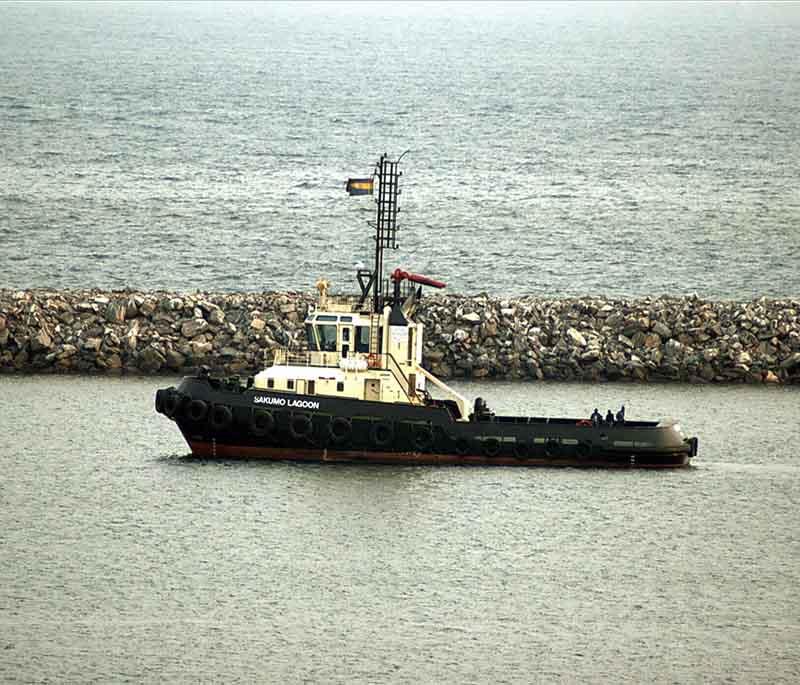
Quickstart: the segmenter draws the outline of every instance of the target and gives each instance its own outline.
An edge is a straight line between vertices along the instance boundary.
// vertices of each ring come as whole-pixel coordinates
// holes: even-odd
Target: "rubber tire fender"
[[[500,454],[502,447],[501,441],[495,437],[491,437],[483,440],[483,451],[484,455],[490,458],[495,458]]]
[[[518,459],[523,460],[530,458],[531,454],[531,445],[527,441],[521,440],[517,440],[514,445],[513,450],[514,457]]]
[[[433,432],[431,428],[427,426],[421,426],[415,429],[413,436],[413,443],[415,448],[420,451],[424,451],[430,448],[433,442]]]
[[[188,420],[198,423],[202,422],[206,417],[208,413],[208,405],[204,400],[194,399],[189,402],[186,408],[185,413]]]
[[[343,443],[350,437],[352,430],[352,425],[350,420],[341,416],[337,416],[332,418],[328,426],[328,432],[329,436],[334,443]]]
[[[309,437],[313,430],[313,424],[311,419],[307,414],[301,413],[296,414],[291,414],[289,422],[289,432],[293,439],[301,439]]]
[[[155,411],[158,413],[164,414],[165,395],[167,391],[163,389],[158,389],[155,396]]]
[[[209,423],[212,428],[219,431],[224,430],[230,427],[233,421],[233,414],[231,410],[227,405],[221,404],[217,404],[212,407],[209,417]]]
[[[170,388],[163,391],[162,397],[163,407],[163,413],[170,418],[174,417],[180,409],[182,397],[174,388]],[[158,394],[157,392],[156,404],[158,404]]]
[[[456,439],[455,444],[455,450],[458,455],[462,456],[466,456],[471,450],[471,443],[469,439],[463,436]]]
[[[257,437],[264,437],[268,435],[274,430],[275,422],[274,418],[271,412],[267,410],[258,408],[254,408],[251,412],[249,423],[249,429],[251,433]]]
[[[552,458],[556,458],[561,456],[562,451],[560,443],[554,439],[548,439],[545,444],[545,452],[548,457]]]
[[[377,447],[387,447],[394,441],[394,428],[393,424],[387,421],[381,421],[373,424],[370,434],[370,439],[372,444]]]

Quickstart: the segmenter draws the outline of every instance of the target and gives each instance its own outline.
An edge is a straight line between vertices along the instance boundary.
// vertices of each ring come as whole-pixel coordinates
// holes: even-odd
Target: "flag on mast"
[[[347,180],[346,189],[350,196],[359,195],[373,194],[373,178],[351,178]]]

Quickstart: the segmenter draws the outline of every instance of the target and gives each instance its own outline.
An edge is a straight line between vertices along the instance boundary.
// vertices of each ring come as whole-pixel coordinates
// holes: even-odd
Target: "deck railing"
[[[371,354],[355,353],[344,358],[337,352],[303,351],[295,351],[284,348],[280,348],[274,351],[273,365],[284,365],[314,367],[333,368],[345,370],[359,370],[364,371],[368,369],[383,370],[390,372],[408,401],[414,403],[422,401],[417,392],[409,394],[408,377],[392,354]],[[352,367],[348,368],[348,362],[353,363]]]
[[[290,350],[286,348],[279,348],[273,352],[273,365],[280,365],[305,366],[330,367],[339,368],[339,363],[341,358],[341,354],[337,352],[305,351]]]

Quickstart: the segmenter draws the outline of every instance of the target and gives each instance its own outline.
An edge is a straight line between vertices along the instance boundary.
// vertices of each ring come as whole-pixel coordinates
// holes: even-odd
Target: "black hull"
[[[377,402],[313,395],[300,395],[240,388],[214,379],[185,378],[178,389],[159,390],[156,399],[156,409],[175,420],[195,456],[211,458],[261,458],[277,460],[395,464],[608,467],[617,468],[662,468],[687,466],[696,452],[697,440],[686,440],[672,426],[646,422],[627,422],[621,425],[582,425],[578,419],[495,417],[478,421],[457,421],[450,408],[444,404],[421,406]]]

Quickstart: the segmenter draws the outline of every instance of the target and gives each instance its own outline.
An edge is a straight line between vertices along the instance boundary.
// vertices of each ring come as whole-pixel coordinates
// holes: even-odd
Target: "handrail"
[[[467,409],[467,402],[465,398],[418,364],[415,364],[414,368],[437,387],[452,396],[458,406],[463,420],[468,416]]]
[[[357,307],[359,303],[359,297],[357,296],[346,294],[337,294],[327,293],[326,297],[328,304],[339,306],[344,306]]]
[[[273,364],[278,365],[293,365],[310,367],[311,366],[327,368],[341,368],[339,363],[342,358],[339,352],[304,351],[300,352],[293,352],[285,348],[279,348],[274,351]],[[369,366],[367,368],[384,370],[390,372],[395,381],[402,391],[409,403],[414,404],[421,401],[415,392],[412,396],[408,391],[408,379],[397,360],[389,353],[368,354],[362,353],[355,353],[368,361]],[[376,365],[373,360],[379,360]]]
[[[329,368],[338,368],[341,356],[338,352],[330,351],[291,351],[287,348],[277,348],[273,354],[273,364],[280,365],[315,366]],[[312,361],[314,355],[317,355],[317,360]]]
[[[408,391],[408,379],[404,374],[398,362],[390,352],[382,355],[391,361],[397,369],[400,376],[399,379],[393,368],[386,367],[388,371],[390,371],[398,384],[402,389],[408,400],[412,404],[420,401],[414,392],[414,398],[412,398]],[[405,378],[405,383],[401,382],[401,378]]]

